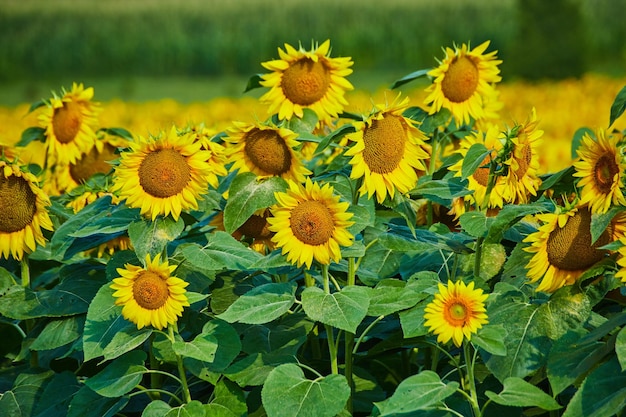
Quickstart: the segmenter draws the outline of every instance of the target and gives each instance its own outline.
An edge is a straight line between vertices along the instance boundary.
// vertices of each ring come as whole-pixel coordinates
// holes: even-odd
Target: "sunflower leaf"
[[[592,214],[591,219],[591,223],[590,227],[591,231],[591,240],[590,244],[593,245],[607,229],[613,218],[619,213],[624,211],[624,208],[616,206],[609,209],[606,213],[600,214]]]
[[[144,219],[131,223],[128,227],[128,234],[138,258],[143,260],[149,254],[153,257],[163,252],[166,245],[173,241],[183,232],[185,225],[182,217],[177,220],[169,217],[158,217],[152,221]]]
[[[133,140],[133,137],[131,133],[127,130],[123,128],[119,127],[114,127],[112,128],[101,128],[97,131],[99,132],[103,132],[109,135],[115,136],[129,140]]]
[[[210,234],[207,244],[204,247],[194,243],[185,243],[178,247],[186,261],[196,266],[201,270],[213,270],[215,271],[224,269],[239,270],[243,270],[247,269],[257,262],[261,260],[262,255],[254,251],[235,239],[229,233],[218,231]]]
[[[221,313],[217,317],[231,323],[236,322],[251,324],[264,324],[272,321],[288,311],[295,301],[295,295],[296,287],[291,283],[268,283],[254,288],[241,296],[232,304],[228,308],[225,312]]]
[[[610,113],[609,128],[612,126],[616,119],[622,115],[626,109],[626,86],[624,86],[617,95],[611,107]]]
[[[491,153],[491,150],[488,150],[484,144],[480,143],[475,143],[468,149],[463,161],[461,173],[462,173],[461,179],[466,179],[472,175],[478,168],[484,165],[484,161],[487,156]]]
[[[330,294],[325,293],[322,289],[315,287],[308,287],[302,293],[302,305],[307,316],[312,320],[320,322],[348,332],[355,333],[358,326],[365,317],[369,308],[370,296],[370,289],[366,287],[352,286],[346,286],[341,291]]]
[[[485,394],[494,402],[502,405],[516,407],[532,407],[536,406],[545,410],[555,410],[562,407],[552,397],[539,388],[520,378],[514,377],[509,377],[503,381],[503,390],[498,394],[488,390]]]
[[[249,79],[245,88],[244,93],[245,93],[254,89],[262,87],[261,83],[263,74],[253,74]]]
[[[419,78],[426,76],[431,69],[429,68],[427,69],[423,69],[415,71],[395,81],[391,84],[390,89],[394,89]]]
[[[14,146],[19,147],[24,147],[36,140],[41,142],[45,142],[46,138],[45,133],[45,129],[40,127],[29,127],[22,132],[21,138],[19,142]]]
[[[86,385],[101,396],[112,398],[119,397],[129,392],[139,384],[147,370],[144,364],[147,356],[146,353],[140,350],[135,350],[124,354],[108,364],[102,371],[85,381]]]

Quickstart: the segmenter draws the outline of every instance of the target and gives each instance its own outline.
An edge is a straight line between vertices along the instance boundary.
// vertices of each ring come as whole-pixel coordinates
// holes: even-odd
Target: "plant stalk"
[[[190,392],[187,381],[182,357],[178,354],[176,354],[177,362],[178,369],[184,396],[184,403],[191,403],[191,397]],[[170,341],[174,344],[175,339],[174,332],[174,328],[175,324],[168,326],[168,332]]]

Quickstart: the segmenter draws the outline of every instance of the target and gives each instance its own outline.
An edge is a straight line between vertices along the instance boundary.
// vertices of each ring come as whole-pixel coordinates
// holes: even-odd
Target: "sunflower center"
[[[0,175],[0,232],[5,233],[11,233],[19,231],[30,225],[34,218],[36,211],[36,196],[30,188],[28,181],[21,177],[13,176],[6,178]]]
[[[491,162],[491,155],[488,155],[482,162],[480,167],[476,169],[472,176],[477,183],[485,187],[487,187],[489,179],[489,175],[490,171],[489,165]]]
[[[619,173],[619,168],[614,159],[608,155],[604,155],[599,158],[594,167],[595,181],[595,185],[602,193],[607,194],[611,191],[615,175]]]
[[[330,85],[331,79],[329,69],[319,60],[316,62],[309,58],[303,58],[293,63],[282,74],[281,86],[285,97],[293,103],[304,106],[307,106],[315,103],[325,96]]]
[[[164,306],[169,296],[169,291],[166,279],[157,273],[150,271],[141,271],[133,284],[133,296],[138,305],[145,309],[154,310]]]
[[[333,216],[325,205],[317,201],[312,200],[302,202],[291,211],[291,228],[295,237],[303,243],[315,246],[326,243],[331,237],[334,230],[334,225]]]
[[[466,56],[454,58],[446,72],[441,85],[442,91],[445,97],[452,102],[457,103],[464,102],[472,96],[476,90],[479,80],[479,72],[473,60]]]
[[[257,167],[266,172],[276,176],[279,176],[289,171],[291,167],[291,153],[283,138],[275,130],[268,130],[254,129],[246,134],[244,151],[252,163]]]
[[[64,144],[72,142],[80,131],[82,119],[81,105],[71,101],[64,103],[63,107],[55,109],[52,120],[52,126],[54,134],[58,141]]]
[[[605,251],[596,248],[608,244],[610,241],[609,233],[605,231],[592,246],[591,244],[591,213],[587,210],[579,210],[576,214],[568,219],[564,227],[560,228],[556,227],[554,231],[551,232],[547,242],[547,252],[549,263],[560,269],[574,271],[586,269],[603,258]]]
[[[142,162],[138,170],[140,184],[145,191],[155,197],[162,198],[170,197],[178,194],[185,188],[191,177],[191,171],[184,156],[173,149],[160,149],[147,155]]]
[[[524,144],[519,148],[517,150],[517,159],[518,167],[515,171],[516,178],[522,178],[527,172],[529,167],[532,160],[532,152],[531,148],[528,144]]]
[[[364,132],[364,142],[363,159],[371,171],[376,173],[383,174],[391,172],[397,168],[404,155],[406,136],[406,132],[400,118],[396,116],[388,115],[380,120],[373,120],[371,126],[367,127]]]
[[[72,178],[76,183],[83,183],[96,173],[101,173],[105,174],[109,172],[112,167],[108,162],[117,158],[115,151],[115,147],[109,144],[105,144],[102,152],[99,152],[94,146],[89,153],[85,154],[74,164],[70,164],[69,170]]]
[[[272,234],[268,227],[269,225],[266,220],[265,217],[257,215],[252,215],[245,223],[238,228],[238,231],[242,233],[244,236],[255,239],[260,239],[269,238]]]
[[[446,312],[445,317],[449,323],[453,326],[463,326],[468,318],[468,310],[466,306],[461,302],[455,301],[449,305],[445,311]]]

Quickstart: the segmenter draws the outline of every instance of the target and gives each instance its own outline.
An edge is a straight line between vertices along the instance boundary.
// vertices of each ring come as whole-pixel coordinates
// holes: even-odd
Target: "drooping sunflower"
[[[268,125],[234,122],[233,127],[227,130],[227,136],[223,139],[231,146],[228,150],[229,159],[232,163],[231,170],[239,170],[239,172],[252,172],[259,176],[277,176],[300,183],[304,182],[306,176],[312,174],[302,163],[302,158],[296,148],[299,144],[297,140],[298,134],[286,128]]]
[[[573,164],[576,171],[573,175],[580,178],[577,186],[582,188],[580,199],[581,204],[588,203],[593,213],[606,213],[612,204],[625,206],[626,202],[622,189],[626,164],[618,147],[619,136],[606,136],[604,129],[598,129],[596,141],[588,133],[584,134],[581,145],[576,151],[580,159]]]
[[[294,115],[302,119],[304,107],[314,111],[321,122],[328,122],[342,112],[347,103],[345,97],[345,92],[353,89],[352,84],[345,78],[352,73],[352,60],[348,57],[330,58],[330,40],[326,41],[307,52],[301,45],[298,50],[285,43],[285,50],[278,48],[280,59],[268,61],[261,64],[264,68],[274,72],[263,75],[260,84],[271,89],[261,97],[260,102],[269,104],[269,113],[278,113],[279,120],[289,119]]]
[[[289,180],[289,189],[285,192],[275,192],[277,204],[271,208],[272,217],[266,218],[270,225],[269,230],[275,233],[272,239],[287,257],[288,261],[300,266],[305,265],[310,268],[314,258],[320,263],[328,265],[331,261],[338,262],[341,257],[340,246],[348,246],[352,245],[354,237],[347,229],[355,222],[350,221],[353,214],[347,211],[350,205],[346,202],[340,202],[340,197],[334,194],[334,188],[328,184],[321,186],[307,177],[304,186]]]
[[[141,209],[141,213],[154,220],[158,215],[171,215],[177,221],[181,212],[188,209],[198,209],[197,200],[208,191],[208,183],[212,170],[208,161],[212,158],[210,152],[201,149],[202,144],[194,139],[192,133],[179,136],[174,126],[169,133],[145,138],[140,136],[137,141],[130,143],[130,150],[120,153],[120,164],[115,168],[113,191],[118,192],[121,199],[125,199],[128,206]]]
[[[460,48],[455,45],[454,49],[447,47],[445,51],[445,57],[438,66],[427,74],[433,78],[433,83],[425,89],[427,94],[425,102],[431,115],[444,108],[450,110],[457,124],[470,124],[470,116],[476,120],[483,119],[485,115],[486,102],[491,106],[498,101],[493,84],[501,81],[500,71],[498,66],[502,61],[496,59],[497,50],[484,54],[491,41],[487,41],[472,50],[469,45],[463,44]]]
[[[184,307],[189,306],[186,290],[188,283],[181,279],[171,275],[177,265],[169,265],[167,260],[161,262],[159,253],[152,260],[148,253],[145,260],[145,267],[141,267],[130,264],[126,264],[124,268],[118,268],[117,273],[121,276],[114,279],[110,287],[114,290],[115,304],[122,307],[122,314],[124,318],[136,324],[138,329],[149,325],[160,330],[166,327],[170,324],[174,324],[182,314]]]
[[[24,254],[33,252],[38,245],[45,246],[46,241],[41,229],[53,230],[53,226],[46,208],[50,205],[50,199],[40,188],[34,175],[21,169],[18,163],[9,163],[0,160],[0,257],[8,258],[10,256],[17,260],[21,260]]]
[[[425,169],[424,160],[430,157],[423,147],[427,138],[415,124],[412,120],[403,116],[402,112],[408,108],[409,100],[407,96],[401,101],[399,94],[391,104],[377,104],[372,115],[362,122],[355,122],[354,127],[357,131],[347,134],[346,138],[354,143],[344,154],[352,157],[349,162],[352,167],[350,176],[354,179],[364,178],[360,191],[361,196],[367,193],[369,199],[375,194],[378,202],[382,203],[388,194],[392,199],[396,191],[404,194],[414,188],[417,182],[418,176],[416,171]]]
[[[531,244],[523,249],[533,255],[526,266],[528,279],[533,283],[540,281],[536,290],[551,293],[564,286],[574,284],[587,269],[605,257],[608,251],[597,249],[611,242],[613,236],[610,229],[605,230],[592,246],[591,223],[591,212],[587,205],[572,208],[562,213],[549,213],[536,215],[537,220],[542,223],[538,230],[525,238],[524,242]]]
[[[96,131],[98,127],[98,115],[101,110],[99,103],[92,101],[95,90],[91,87],[85,89],[82,83],[80,84],[73,83],[71,91],[64,91],[61,97],[55,95],[47,103],[46,109],[39,117],[40,126],[45,129],[47,156],[47,165],[74,163],[84,153],[88,152],[96,140]]]
[[[250,248],[261,254],[265,254],[275,249],[277,245],[271,240],[275,233],[269,230],[270,224],[267,219],[271,214],[270,209],[260,209],[254,213],[240,226],[231,234],[234,238],[241,241],[250,241]],[[209,224],[213,226],[218,230],[225,230],[223,221],[224,219],[223,212],[218,212],[213,218]]]
[[[484,294],[482,289],[475,289],[473,281],[467,285],[461,280],[456,282],[448,281],[447,285],[439,283],[438,287],[439,291],[435,296],[433,301],[426,306],[424,318],[426,327],[437,336],[437,341],[441,343],[447,343],[451,338],[456,346],[460,347],[464,339],[470,341],[472,333],[476,333],[483,325],[489,323],[484,304],[489,294]]]

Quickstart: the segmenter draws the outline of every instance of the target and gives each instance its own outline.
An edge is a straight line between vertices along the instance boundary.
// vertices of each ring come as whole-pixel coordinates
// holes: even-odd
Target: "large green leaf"
[[[35,409],[38,397],[53,375],[52,371],[37,372],[36,370],[30,370],[18,375],[15,379],[12,389],[2,394],[0,398],[0,415],[5,416],[30,417]]]
[[[128,234],[134,249],[139,259],[144,260],[148,253],[153,258],[158,254],[162,254],[164,248],[181,234],[185,226],[182,217],[175,221],[173,218],[169,217],[158,217],[152,221],[144,219],[131,223],[128,227]]]
[[[307,379],[300,367],[294,364],[283,364],[272,371],[268,376],[262,389],[262,402],[268,417],[334,417],[343,409],[350,395],[350,388],[344,376],[335,374],[313,380]]]
[[[431,68],[418,70],[406,75],[399,79],[393,82],[389,89],[394,89],[399,87],[405,84],[422,77],[425,77],[431,69]]]
[[[153,400],[145,407],[140,417],[162,417],[173,408],[165,402],[161,400]]]
[[[505,341],[507,335],[503,325],[492,325],[490,324],[478,330],[477,334],[472,335],[471,342],[481,349],[494,355],[503,356],[507,355],[507,350]]]
[[[74,374],[68,371],[63,371],[52,376],[46,385],[40,396],[38,396],[32,413],[32,417],[66,417],[70,402],[74,394],[80,389],[81,385]],[[1,413],[0,415],[6,415]]]
[[[420,410],[427,410],[442,404],[442,401],[452,395],[459,387],[459,383],[455,381],[444,383],[436,372],[426,370],[405,379],[400,383],[391,397],[384,401],[375,403],[381,417],[386,416],[407,415],[418,412]]]
[[[196,375],[201,377],[211,372],[221,372],[228,367],[239,354],[241,350],[241,341],[239,335],[233,327],[225,321],[218,319],[214,319],[207,322],[203,327],[201,334],[204,337],[211,337],[217,339],[217,349],[211,362],[204,361],[192,358],[184,358],[184,362],[187,368]]]
[[[214,394],[214,398],[207,407],[207,417],[216,417],[220,416],[227,417],[244,417],[248,415],[248,410],[245,396],[243,390],[234,383],[227,379],[222,378],[215,386]]]
[[[622,328],[618,333],[616,338],[615,345],[615,351],[622,370],[622,371],[626,370],[626,328]]]
[[[497,243],[501,241],[505,232],[527,215],[543,212],[549,209],[546,205],[540,204],[529,204],[527,205],[506,205],[498,214],[489,226],[488,234],[485,239],[485,243]]]
[[[172,343],[173,352],[183,357],[190,358],[209,363],[213,362],[218,348],[218,340],[214,335],[201,333],[195,337],[192,341],[188,342],[177,340]]]
[[[222,231],[217,231],[210,234],[207,244],[204,247],[197,244],[182,244],[180,249],[187,262],[205,269],[216,270],[228,269],[233,270],[243,270],[247,269],[253,264],[261,259],[262,255],[245,246],[227,233]]]
[[[87,386],[83,386],[72,398],[68,411],[67,417],[83,417],[88,416],[111,417],[115,416],[125,407],[129,400],[129,397],[110,398],[101,396],[96,393]]]
[[[124,354],[108,364],[102,371],[85,381],[85,384],[95,392],[104,397],[114,398],[123,396],[133,390],[141,381],[147,369],[144,365],[147,357],[146,353],[142,351],[136,350]]]
[[[50,321],[29,347],[32,350],[43,350],[54,349],[72,342],[77,339],[82,335],[82,330],[84,323],[84,316],[71,317]]]
[[[407,285],[406,282],[395,279],[383,279],[370,291],[370,301],[367,314],[371,316],[385,316],[401,310],[407,309],[412,307],[420,301],[428,296],[428,294],[420,292],[417,290],[415,285]]]
[[[166,413],[163,417],[206,417],[207,408],[200,401],[194,400],[189,403],[185,404],[178,407],[174,408]]]
[[[219,318],[231,323],[237,322],[249,324],[264,324],[272,321],[288,311],[295,301],[295,296],[296,286],[291,283],[267,283],[254,288],[241,296],[224,312],[218,315]]]
[[[467,180],[463,180],[458,177],[454,177],[437,180],[423,176],[419,179],[416,187],[409,193],[412,195],[418,195],[441,204],[449,204],[452,199],[464,196],[472,193],[472,191],[466,188]]]
[[[302,293],[302,305],[306,314],[311,320],[316,321],[353,333],[355,333],[358,326],[366,315],[369,307],[369,288],[357,286],[346,286],[341,291],[329,294],[327,294],[319,288],[313,287],[306,288]]]
[[[466,179],[470,176],[480,167],[484,165],[484,161],[490,154],[492,150],[487,149],[485,145],[481,143],[475,143],[468,149],[464,158],[461,171],[462,175],[462,179]]]
[[[555,410],[561,408],[554,398],[547,394],[539,388],[520,378],[514,377],[509,377],[503,381],[503,390],[497,394],[488,390],[485,393],[487,397],[496,403],[507,406],[518,407],[538,407],[545,410]]]
[[[485,237],[489,230],[490,226],[495,219],[486,216],[483,212],[475,211],[470,211],[462,214],[459,218],[459,222],[462,228],[470,235],[474,237]]]

